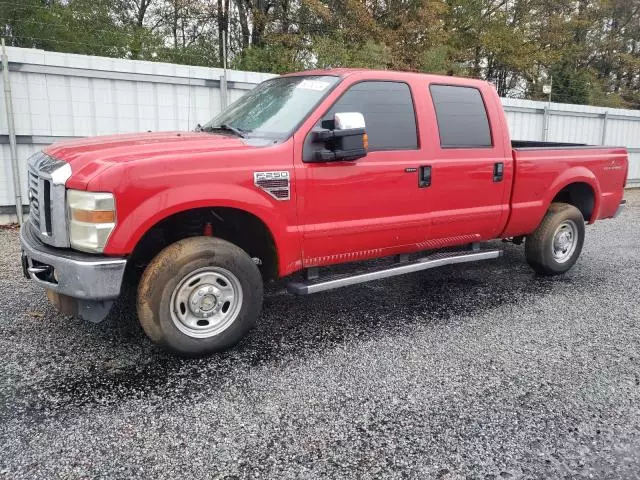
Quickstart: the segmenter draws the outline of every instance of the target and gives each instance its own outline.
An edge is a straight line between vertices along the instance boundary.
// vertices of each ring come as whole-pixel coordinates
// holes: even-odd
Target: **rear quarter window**
[[[486,108],[480,92],[477,88],[434,84],[430,86],[430,90],[436,114],[440,140],[441,148],[487,148],[493,146],[490,127]]]

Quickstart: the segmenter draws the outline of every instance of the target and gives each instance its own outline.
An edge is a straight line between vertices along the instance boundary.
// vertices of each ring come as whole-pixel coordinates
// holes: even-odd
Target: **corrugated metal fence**
[[[26,186],[26,160],[31,154],[52,143],[70,138],[144,131],[191,130],[199,123],[204,124],[222,109],[225,103],[231,103],[261,82],[273,76],[269,74],[228,70],[225,83],[222,69],[107,58],[7,47],[20,172],[23,187],[22,200],[27,205]],[[10,157],[9,132],[6,114],[4,92],[0,90],[0,223],[16,220],[12,214],[15,206]]]
[[[226,101],[230,103],[271,75],[251,72],[227,71],[226,83],[221,69],[58,53],[9,47],[7,51],[22,185],[26,189],[26,160],[32,153],[53,142],[69,138],[128,132],[193,129],[196,124],[206,122],[222,109]],[[513,139],[544,140],[627,146],[631,154],[630,181],[640,184],[640,111],[634,111],[583,106],[503,99]],[[10,214],[14,201],[7,120],[4,94],[0,90],[0,222],[14,219]],[[22,191],[23,201],[26,205],[26,192]]]
[[[538,102],[534,101],[503,98],[502,102],[506,113],[512,138],[520,140],[530,140],[584,143],[592,145],[625,146],[629,152],[630,162],[628,186],[640,186],[640,111],[579,105]]]

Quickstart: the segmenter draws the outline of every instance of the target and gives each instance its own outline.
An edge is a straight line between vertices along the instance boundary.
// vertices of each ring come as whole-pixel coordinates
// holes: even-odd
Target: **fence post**
[[[223,74],[220,78],[220,91],[221,107],[221,111],[225,109],[228,105],[227,86],[227,54],[226,56],[227,47],[226,30],[222,32],[223,62]]]
[[[224,74],[220,76],[220,95],[221,111],[225,109],[226,108],[228,103],[227,91],[227,87],[226,70]],[[218,111],[214,116],[217,115]]]
[[[21,192],[21,185],[18,164],[15,127],[9,74],[8,59],[5,44],[5,39],[2,37],[1,44],[2,51],[1,58],[5,100],[11,159],[12,164],[13,182],[15,198],[16,213],[19,225],[22,225],[23,219]]]
[[[544,109],[543,128],[543,141],[548,141],[549,123],[549,107],[545,105]]]
[[[607,110],[604,114],[603,119],[603,123],[601,141],[601,145],[606,145],[607,127],[609,113]]]

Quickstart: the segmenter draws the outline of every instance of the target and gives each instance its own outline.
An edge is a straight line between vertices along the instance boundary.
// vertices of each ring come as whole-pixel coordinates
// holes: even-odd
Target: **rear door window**
[[[491,132],[486,108],[480,92],[477,88],[432,84],[430,90],[437,119],[441,148],[485,148],[492,147]]]
[[[332,128],[333,118],[334,113],[351,112],[360,112],[364,115],[369,142],[369,151],[414,149],[418,148],[416,120],[411,91],[409,85],[403,82],[383,81],[365,81],[353,85],[337,100],[323,118],[322,123],[322,128]]]

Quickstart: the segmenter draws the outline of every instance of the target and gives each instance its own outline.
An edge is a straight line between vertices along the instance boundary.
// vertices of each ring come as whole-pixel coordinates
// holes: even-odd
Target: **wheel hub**
[[[552,253],[555,260],[559,263],[563,263],[569,260],[572,256],[576,249],[578,241],[578,229],[575,223],[571,220],[567,220],[558,226],[554,234],[552,244]]]
[[[204,318],[212,315],[218,312],[222,306],[221,303],[221,291],[212,285],[208,284],[205,284],[191,293],[189,301],[189,310],[196,316]]]
[[[569,232],[564,231],[564,232],[559,233],[559,234],[556,239],[556,248],[564,252],[570,247],[571,243],[571,236]]]
[[[171,297],[171,315],[174,325],[183,333],[194,338],[205,338],[216,335],[230,326],[238,315],[243,302],[243,294],[240,282],[234,274],[224,268],[211,266],[199,269],[184,277],[175,288]]]

